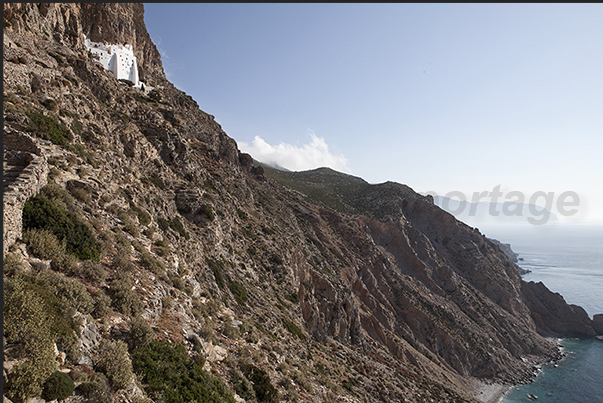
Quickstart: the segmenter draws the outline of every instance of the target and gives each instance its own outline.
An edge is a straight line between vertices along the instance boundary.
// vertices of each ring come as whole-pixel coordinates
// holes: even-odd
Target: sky
[[[228,135],[256,159],[296,171],[325,166],[360,177],[371,183],[394,181],[408,185],[417,192],[444,195],[454,191],[471,201],[476,193],[500,191],[499,202],[515,192],[544,207],[551,199],[554,213],[563,192],[575,192],[580,199],[573,216],[560,215],[562,220],[603,220],[603,4],[548,4],[270,3],[145,3],[145,25],[160,53],[167,77],[175,86],[194,98],[202,110],[213,115]]]

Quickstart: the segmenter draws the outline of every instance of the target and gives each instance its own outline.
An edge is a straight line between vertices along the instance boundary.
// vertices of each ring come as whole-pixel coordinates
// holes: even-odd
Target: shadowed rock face
[[[539,333],[546,336],[559,336],[590,337],[595,336],[597,332],[593,322],[583,308],[579,306],[571,304],[567,304],[562,296],[558,293],[554,293],[546,288],[542,282],[531,282],[522,282],[523,292],[526,304],[529,309],[535,324]]]
[[[119,274],[113,263],[118,251],[113,231],[139,247],[129,260],[136,291],[144,303],[145,318],[153,325],[158,337],[185,344],[182,334],[194,334],[207,346],[212,336],[223,354],[210,360],[212,370],[228,383],[232,362],[223,358],[253,354],[284,396],[295,396],[302,401],[331,401],[341,398],[375,401],[470,401],[469,381],[472,377],[509,382],[527,381],[532,375],[532,365],[558,356],[557,347],[543,336],[573,335],[590,336],[602,332],[600,316],[593,323],[581,308],[569,304],[540,284],[522,282],[514,262],[477,230],[462,223],[407,186],[391,182],[377,185],[328,169],[286,173],[256,165],[197,103],[166,80],[159,55],[144,26],[142,4],[14,4],[4,4],[5,36],[5,112],[12,118],[4,124],[16,132],[29,132],[27,112],[33,108],[64,123],[75,136],[70,148],[56,146],[34,133],[41,159],[53,158],[54,181],[75,195],[90,194],[88,201],[76,201],[82,215],[93,224],[97,235],[110,240],[101,264],[110,280]],[[83,34],[94,41],[133,44],[143,80],[158,88],[159,99],[119,83],[85,54]],[[113,311],[110,318],[89,322],[101,335],[126,334],[130,317]],[[251,329],[240,339],[223,330],[237,319]],[[90,294],[109,289],[112,280],[93,282],[72,276],[85,283]],[[96,338],[85,340],[85,362],[93,362]],[[246,291],[246,302],[233,297],[241,285]],[[53,99],[59,112],[41,106],[49,98]],[[150,264],[149,255],[165,266],[165,273]],[[205,303],[210,299],[221,308],[212,313]],[[22,243],[23,258],[35,261]],[[170,308],[164,301],[168,295],[176,301]],[[286,386],[294,378],[296,387]]]

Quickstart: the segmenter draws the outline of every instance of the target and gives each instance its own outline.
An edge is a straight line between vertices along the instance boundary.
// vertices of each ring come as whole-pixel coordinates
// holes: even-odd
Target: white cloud
[[[244,142],[239,142],[239,147],[242,152],[249,153],[255,159],[261,162],[271,165],[276,165],[294,171],[299,171],[313,169],[321,167],[329,167],[335,170],[345,172],[349,171],[347,164],[347,159],[342,155],[335,155],[331,153],[325,139],[317,136],[314,132],[309,132],[310,142],[300,147],[291,144],[281,143],[275,146],[271,145],[259,136],[256,135],[251,145]]]

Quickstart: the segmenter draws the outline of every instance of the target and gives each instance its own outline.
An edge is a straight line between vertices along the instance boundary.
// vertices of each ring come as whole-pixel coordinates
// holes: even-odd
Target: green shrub
[[[85,279],[94,283],[102,283],[105,279],[106,275],[105,270],[102,264],[98,262],[90,261],[84,261],[81,265],[81,271],[80,269],[82,275]]]
[[[151,327],[147,321],[143,318],[140,315],[131,320],[131,326],[129,334],[129,340],[130,348],[141,347],[145,347],[150,344],[153,339],[153,331]]]
[[[76,257],[67,253],[66,249],[65,242],[60,242],[54,234],[49,231],[45,230],[30,229],[25,231],[23,235],[24,242],[27,244],[32,254],[42,259],[50,259],[52,269],[58,271],[71,275],[79,274],[79,270]]]
[[[255,392],[253,388],[253,384],[242,374],[240,370],[236,369],[231,369],[230,374],[231,382],[236,393],[247,402],[252,403],[257,402]]]
[[[223,275],[223,271],[224,263],[221,261],[209,258],[206,258],[206,261],[213,273],[216,281],[216,283],[220,289],[224,289],[225,283],[225,281]]]
[[[140,262],[146,269],[150,271],[156,275],[160,276],[165,274],[165,267],[162,262],[155,258],[152,254],[147,251],[143,251],[140,258]]]
[[[231,282],[229,286],[230,289],[235,299],[239,305],[244,305],[248,299],[245,287],[241,284],[237,282]]]
[[[161,396],[164,403],[182,403],[194,401],[207,403],[234,402],[233,397],[221,381],[202,369],[202,360],[198,361],[190,358],[182,345],[170,343],[165,341],[152,341],[147,347],[135,349],[132,354],[134,370],[139,376],[149,396],[157,398]]]
[[[46,116],[42,113],[34,109],[25,112],[29,119],[28,130],[36,134],[45,140],[49,140],[53,143],[65,147],[73,140],[73,136],[69,129],[61,122],[50,116]]]
[[[47,109],[51,111],[57,111],[58,109],[58,105],[56,101],[52,99],[49,98],[45,100],[40,103]]]
[[[240,327],[234,326],[230,323],[228,322],[223,324],[220,330],[223,335],[233,340],[240,338],[241,334],[239,328]]]
[[[152,101],[156,102],[160,102],[162,97],[160,91],[156,89],[152,89],[148,94],[148,96]]]
[[[49,183],[40,190],[40,194],[45,196],[49,199],[53,201],[59,207],[66,210],[72,210],[74,206],[74,199],[66,189],[59,185],[55,183]]]
[[[269,259],[270,263],[274,264],[275,265],[282,265],[284,262],[281,256],[275,253],[271,255]]]
[[[271,383],[270,378],[264,370],[249,363],[242,363],[240,366],[241,371],[252,384],[258,402],[263,403],[274,403],[278,401],[278,392]]]
[[[101,288],[97,293],[94,299],[94,308],[92,314],[94,318],[101,318],[109,312],[111,303],[111,299]]]
[[[299,302],[299,298],[298,294],[294,293],[292,294],[290,294],[286,295],[286,299],[295,304],[297,304]]]
[[[143,209],[136,206],[137,205],[131,204],[131,208],[135,213],[137,217],[140,224],[144,226],[146,226],[151,223],[151,217],[149,213]]]
[[[289,332],[298,337],[303,340],[305,337],[301,329],[296,325],[292,322],[286,319],[283,319],[283,323],[285,327]]]
[[[74,383],[70,376],[64,373],[56,371],[45,381],[41,397],[47,401],[56,400],[63,400],[72,395],[74,391],[75,387]]]
[[[43,383],[56,368],[53,344],[56,337],[55,312],[49,304],[46,298],[52,298],[52,293],[48,290],[31,283],[22,276],[17,277],[5,283],[4,294],[4,332],[7,343],[20,343],[23,358],[27,357],[27,360],[17,365],[8,377],[8,382],[4,392],[12,401],[19,402],[25,401],[28,397],[40,395]]]
[[[92,198],[91,198],[89,190],[86,189],[81,187],[75,187],[69,188],[68,186],[68,189],[71,195],[76,199],[88,205],[92,205]],[[78,172],[79,173],[81,178],[81,174],[82,170],[85,171],[85,169],[79,167]]]
[[[28,398],[39,396],[42,391],[44,381],[49,374],[56,369],[54,364],[50,364],[54,359],[48,355],[45,360],[27,361],[21,363],[16,366],[8,377],[7,385],[5,387],[4,392],[11,401],[19,403],[24,403],[29,400]]]
[[[173,300],[171,296],[170,295],[166,295],[162,297],[161,302],[162,309],[170,310],[173,306]]]
[[[132,283],[128,274],[124,273],[118,273],[112,283],[109,290],[112,302],[116,309],[124,315],[135,316],[140,313],[141,313],[143,306],[139,296],[132,289]]]
[[[196,215],[201,215],[208,219],[209,221],[213,221],[215,218],[215,214],[211,206],[206,204],[202,204],[199,208],[196,213]]]
[[[182,223],[179,218],[180,217],[175,217],[170,221],[169,226],[177,232],[183,237],[186,239],[190,238],[189,234],[187,233]]]
[[[113,403],[113,399],[111,393],[110,386],[106,377],[101,373],[96,373],[93,377],[90,382],[83,383],[77,386],[75,390],[79,394],[80,394],[92,402],[99,403]]]
[[[95,238],[91,228],[75,214],[62,208],[44,195],[40,194],[32,197],[25,202],[23,213],[23,226],[24,230],[31,229],[40,229],[49,231],[55,235],[60,241],[65,241],[66,251],[81,259],[92,259],[98,261],[100,256],[99,251],[99,245]]]
[[[214,333],[215,329],[215,325],[216,326],[214,321],[208,317],[206,317],[202,326],[199,332],[199,335],[203,338],[208,341],[215,342],[216,340]]]
[[[68,362],[72,364],[76,364],[81,359],[82,355],[81,345],[76,335],[72,331],[72,333],[65,335],[61,336],[56,342],[58,349],[66,354],[66,358]]]
[[[54,275],[52,280],[54,283],[55,294],[58,298],[65,306],[69,306],[82,313],[85,314],[91,313],[94,307],[92,299],[88,293],[86,287],[80,281],[66,277],[55,278],[59,276]]]
[[[99,354],[97,363],[98,367],[107,377],[114,389],[118,390],[127,388],[131,384],[134,379],[134,375],[132,369],[132,364],[128,352],[126,343],[120,340],[107,340],[103,339],[99,347]]]
[[[4,256],[3,265],[4,276],[11,276],[24,270],[24,264],[21,256],[15,253],[8,253]]]
[[[138,229],[135,224],[125,210],[121,209],[120,209],[117,214],[119,219],[123,222],[124,228],[123,227],[124,230],[135,238],[139,238],[139,233]]]
[[[49,259],[51,260],[65,253],[65,244],[59,241],[57,237],[50,231],[42,229],[28,229],[23,232],[23,240],[29,248],[30,253],[41,259]]]
[[[55,167],[51,167],[48,173],[47,178],[49,182],[53,181],[60,175],[60,171],[56,168]]]
[[[157,219],[157,221],[159,228],[164,231],[167,231],[170,226],[170,222],[168,220],[161,217]]]
[[[176,273],[170,271],[169,273],[168,271],[168,277],[173,286],[177,289],[181,291],[184,291],[185,287],[185,281]]]
[[[4,100],[5,102],[9,102],[15,104],[17,104],[21,103],[20,98],[15,94],[10,92],[4,95]]]
[[[72,122],[71,124],[71,128],[72,132],[78,135],[81,135],[83,127],[83,125],[81,121],[79,119],[75,118]]]
[[[151,184],[162,190],[166,190],[166,186],[163,180],[159,175],[157,172],[153,172],[149,177],[145,177],[141,178],[141,182],[149,184]]]

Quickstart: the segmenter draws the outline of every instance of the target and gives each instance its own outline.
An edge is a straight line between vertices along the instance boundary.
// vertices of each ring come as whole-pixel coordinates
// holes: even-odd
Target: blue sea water
[[[582,306],[592,318],[593,314],[603,313],[603,225],[592,225],[547,224],[542,226],[523,225],[519,226],[513,225],[479,228],[487,236],[511,244],[512,249],[524,260],[519,262],[520,267],[533,271],[522,278],[527,281],[542,281],[550,290],[560,293],[568,303]],[[560,403],[603,403],[603,341],[595,339],[582,340],[576,339],[564,339],[559,342],[564,346],[564,352],[568,355],[555,366],[551,365],[545,366],[533,383],[514,387],[504,398],[503,403],[533,402]],[[527,394],[538,396],[538,400],[531,400]]]

